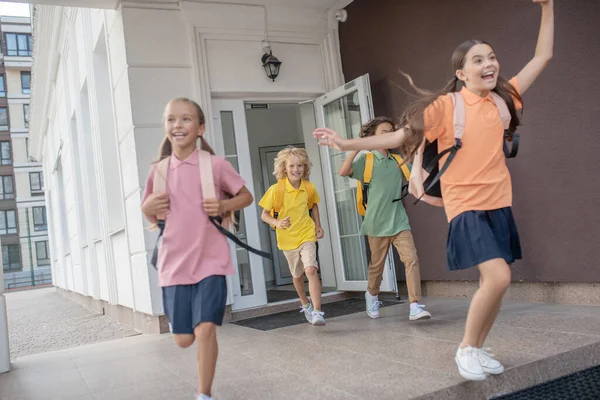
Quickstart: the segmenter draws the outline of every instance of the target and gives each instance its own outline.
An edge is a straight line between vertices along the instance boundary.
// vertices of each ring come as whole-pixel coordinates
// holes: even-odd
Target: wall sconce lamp
[[[266,40],[261,43],[264,53],[261,58],[261,62],[267,76],[270,80],[271,78],[273,83],[279,74],[280,68],[282,62],[272,55],[272,51],[270,45]]]

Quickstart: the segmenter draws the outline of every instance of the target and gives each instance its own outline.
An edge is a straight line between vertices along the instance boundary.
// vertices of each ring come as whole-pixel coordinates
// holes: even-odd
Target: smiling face
[[[286,173],[289,181],[292,184],[298,183],[304,175],[305,166],[297,156],[291,156],[286,164]]]
[[[483,97],[487,95],[491,90],[495,88],[498,80],[499,72],[499,64],[493,49],[487,43],[479,43],[472,46],[467,52],[462,60],[462,64],[456,71],[456,76],[464,83],[468,90]]]
[[[196,140],[203,135],[205,127],[200,121],[200,117],[194,106],[190,103],[182,101],[173,101],[165,108],[165,133],[172,145],[174,151],[185,152],[192,150],[196,148]]]

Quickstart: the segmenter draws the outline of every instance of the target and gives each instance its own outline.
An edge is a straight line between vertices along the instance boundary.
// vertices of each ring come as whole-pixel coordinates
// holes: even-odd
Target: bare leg
[[[309,301],[306,295],[305,291],[304,276],[302,275],[301,277],[297,278],[293,277],[293,283],[299,297],[302,303],[302,305],[305,305],[309,303]],[[312,297],[312,292],[311,294],[311,299]]]
[[[490,325],[490,329],[495,319],[504,294],[510,285],[511,275],[510,269],[506,262],[502,259],[494,259],[483,263],[478,266],[482,276],[482,284],[475,294],[473,298],[468,312],[463,340],[461,346],[470,346],[476,348],[481,341],[485,341],[487,335],[484,331],[490,320],[493,314],[493,319]]]
[[[306,267],[305,272],[308,278],[309,282],[309,291],[313,306],[314,309],[320,311],[321,309],[321,283],[317,271],[317,267]]]
[[[197,355],[198,365],[198,374],[199,378],[198,393],[212,396],[211,390],[216,368],[216,366],[218,355],[218,346],[216,334],[216,327],[213,323],[207,322],[198,325],[194,330],[198,345],[198,351]]]
[[[501,302],[497,305],[496,309],[491,312],[486,322],[477,344],[477,348],[482,348],[487,337],[495,321],[501,307]],[[480,277],[480,288],[483,283],[483,274]]]

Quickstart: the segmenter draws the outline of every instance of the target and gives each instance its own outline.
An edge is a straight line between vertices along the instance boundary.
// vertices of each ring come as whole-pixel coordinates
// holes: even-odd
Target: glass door
[[[224,155],[246,182],[246,186],[256,199],[253,183],[251,160],[247,131],[244,103],[240,100],[213,100],[212,105],[213,125],[216,134],[212,136],[217,154]],[[267,304],[267,300],[263,264],[261,257],[252,253],[228,240],[230,247],[233,263],[237,273],[233,276],[232,283],[233,302],[231,310],[236,310],[259,306]],[[261,248],[259,229],[259,217],[256,206],[252,205],[240,211],[238,230],[235,235],[242,241],[257,249]]]
[[[347,154],[324,146],[320,148],[326,189],[327,202],[330,219],[331,233],[337,284],[338,290],[363,291],[367,289],[368,269],[368,245],[366,237],[360,234],[362,219],[356,208],[356,181],[348,177],[341,177],[338,172]],[[373,118],[373,113],[369,79],[368,75],[364,75],[318,98],[315,102],[318,126],[333,129],[345,138],[359,138],[361,125]],[[381,291],[396,291],[397,286],[392,253],[388,251],[381,287]]]

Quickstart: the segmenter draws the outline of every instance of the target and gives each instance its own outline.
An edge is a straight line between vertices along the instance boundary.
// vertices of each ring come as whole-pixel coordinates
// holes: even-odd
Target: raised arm
[[[341,166],[339,171],[339,175],[343,177],[352,175],[353,170],[352,167],[353,162],[359,152],[360,151],[353,151],[344,161]]]
[[[554,19],[553,0],[533,0],[533,2],[541,5],[542,12],[541,23],[537,44],[534,56],[517,75],[521,95],[528,89],[541,73],[553,56],[554,32]]]
[[[359,150],[386,149],[391,149],[400,147],[405,139],[405,133],[403,128],[389,134],[365,137],[354,139],[343,139],[333,130],[326,128],[318,128],[313,133],[314,137],[318,140],[320,145],[328,146],[342,151]]]

